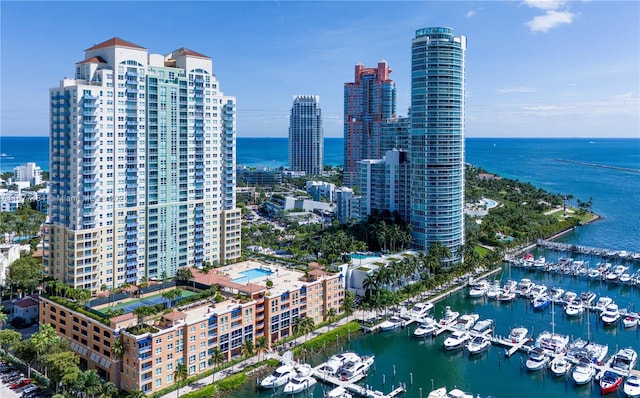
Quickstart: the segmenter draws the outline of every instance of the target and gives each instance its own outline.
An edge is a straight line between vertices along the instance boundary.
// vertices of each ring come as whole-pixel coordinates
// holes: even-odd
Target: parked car
[[[31,383],[32,380],[30,379],[23,379],[12,383],[10,386],[10,388],[14,390],[27,385]]]

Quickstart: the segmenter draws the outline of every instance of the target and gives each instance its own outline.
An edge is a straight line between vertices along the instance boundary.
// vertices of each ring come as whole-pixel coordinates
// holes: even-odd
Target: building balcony
[[[82,131],[85,133],[87,133],[94,134],[98,132],[98,130],[92,127],[84,127]]]

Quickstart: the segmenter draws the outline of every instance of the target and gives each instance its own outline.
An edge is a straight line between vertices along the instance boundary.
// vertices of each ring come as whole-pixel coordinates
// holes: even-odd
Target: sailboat
[[[552,323],[551,321],[552,330],[551,332],[545,331],[540,334],[536,341],[536,345],[544,349],[552,352],[557,353],[564,351],[569,341],[569,336],[560,335],[555,333],[555,317],[554,304],[552,300],[551,305]]]

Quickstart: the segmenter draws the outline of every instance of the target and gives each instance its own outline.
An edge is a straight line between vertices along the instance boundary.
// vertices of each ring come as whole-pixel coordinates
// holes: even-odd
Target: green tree
[[[175,371],[173,376],[176,381],[177,385],[177,397],[179,397],[179,391],[183,381],[188,377],[188,373],[187,366],[183,363],[179,363],[176,367]]]
[[[42,278],[42,264],[40,260],[34,258],[29,254],[25,254],[9,266],[9,273],[8,277],[11,282],[12,287],[19,288],[29,292],[33,292],[39,284]]]
[[[335,322],[337,318],[337,312],[335,308],[330,308],[327,312],[326,317],[327,321],[331,324]]]
[[[145,397],[145,393],[143,391],[139,390],[132,390],[134,391],[130,391],[126,396],[128,398],[143,398]]]
[[[133,313],[137,316],[137,320],[138,322],[137,324],[140,328],[144,323],[144,319],[149,316],[153,315],[156,313],[156,309],[154,307],[150,306],[139,306],[133,310]]]
[[[115,385],[111,382],[101,383],[101,387],[98,393],[98,398],[111,398],[118,393],[118,390]]]
[[[21,333],[11,329],[4,329],[0,331],[0,346],[3,350],[7,351],[18,344],[22,339]]]
[[[216,347],[210,350],[210,352],[209,365],[213,364],[214,367],[213,380],[215,383],[215,372],[219,364],[223,363],[226,359],[226,355],[217,347]]]
[[[263,354],[268,350],[268,342],[265,336],[261,336],[256,339],[255,346],[255,350],[258,355]]]
[[[73,351],[64,351],[47,355],[45,360],[47,368],[49,369],[48,376],[57,393],[60,386],[67,388],[71,387],[76,384],[82,373],[79,367],[79,358]],[[81,387],[79,391],[83,391]]]
[[[355,296],[353,292],[349,290],[345,290],[344,297],[344,298],[341,304],[341,310],[347,317],[347,318],[352,315],[355,309]]]
[[[183,268],[178,269],[177,273],[176,274],[176,280],[181,281],[187,281],[194,277],[190,268],[183,267]]]
[[[242,355],[245,359],[250,357],[254,355],[255,350],[255,346],[253,340],[251,339],[245,339],[244,342],[241,347],[241,353]]]

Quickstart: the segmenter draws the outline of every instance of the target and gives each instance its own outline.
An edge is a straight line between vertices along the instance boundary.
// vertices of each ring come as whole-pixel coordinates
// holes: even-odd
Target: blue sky
[[[531,0],[523,1],[306,2],[300,1],[98,2],[0,2],[0,91],[0,134],[7,135],[48,135],[48,88],[57,86],[61,78],[73,75],[74,63],[83,59],[85,48],[116,36],[147,48],[149,52],[165,54],[183,46],[212,57],[222,92],[237,97],[237,136],[287,136],[288,118],[294,94],[320,95],[325,137],[343,136],[343,83],[353,81],[353,69],[356,62],[374,67],[382,58],[388,62],[397,85],[399,114],[405,115],[410,101],[410,44],[416,30],[428,26],[447,26],[468,39],[466,66],[467,90],[466,137],[640,137],[640,1],[591,1]]]

